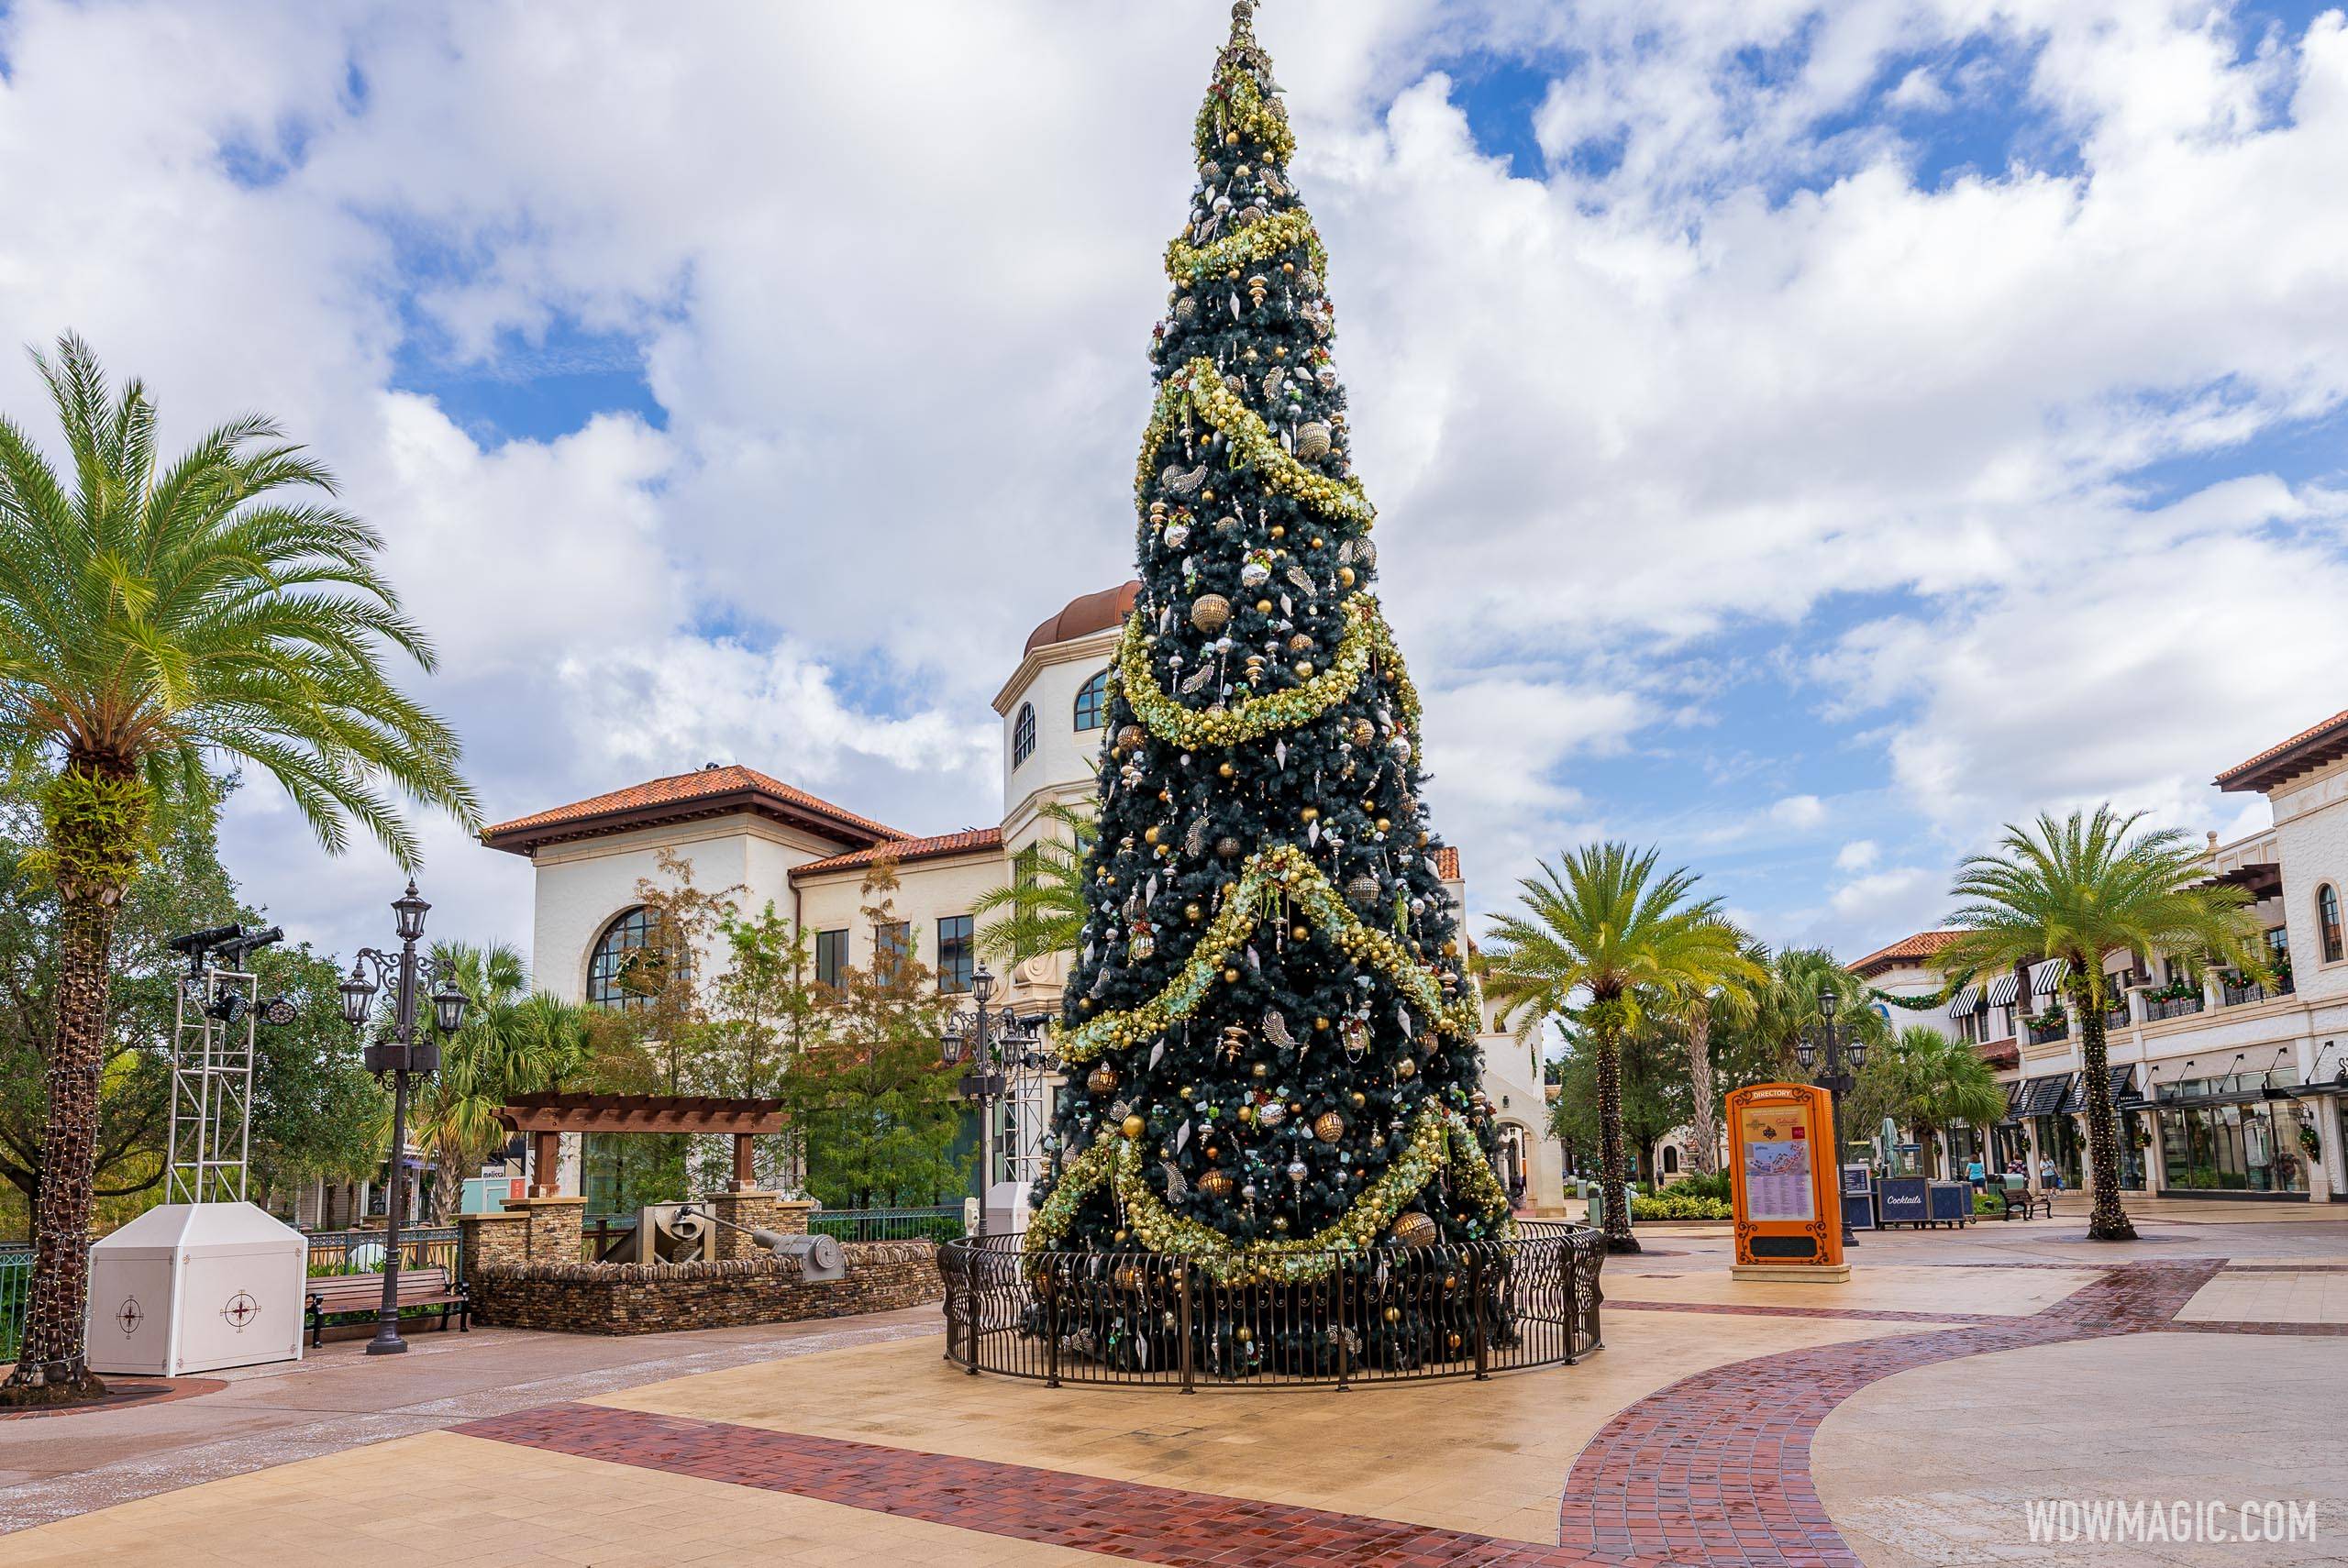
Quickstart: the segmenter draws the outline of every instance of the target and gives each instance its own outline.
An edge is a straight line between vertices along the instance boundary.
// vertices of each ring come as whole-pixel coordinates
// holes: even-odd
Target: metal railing
[[[23,1249],[0,1250],[0,1361],[12,1361],[21,1342],[30,1292],[34,1252]]]
[[[2065,1039],[2069,1032],[2067,1016],[2042,1023],[2027,1024],[2027,1038],[2030,1044],[2037,1045]]]
[[[386,1235],[382,1230],[361,1230],[310,1232],[308,1273],[313,1276],[377,1273],[382,1270],[386,1254]],[[403,1270],[437,1265],[447,1268],[452,1280],[460,1275],[460,1232],[455,1227],[403,1229],[400,1264]]]
[[[1572,1364],[1599,1347],[1602,1237],[1597,1230],[1554,1221],[1519,1220],[1515,1239],[1452,1245],[1331,1252],[1325,1276],[1307,1283],[1218,1284],[1191,1261],[1145,1252],[1023,1253],[1017,1236],[949,1242],[938,1250],[946,1289],[947,1359],[967,1369],[1060,1383],[1171,1387],[1333,1385],[1419,1381]]]
[[[2253,1003],[2292,993],[2293,982],[2290,977],[2283,975],[2271,983],[2252,979],[2221,982],[2221,1006],[2230,1007]]]
[[[2158,1021],[2199,1013],[2204,1008],[2204,997],[2198,992],[2184,996],[2170,998],[2158,998],[2148,995],[2145,999],[2145,1014],[2147,1021]]]
[[[842,1242],[933,1241],[943,1242],[961,1240],[967,1231],[961,1205],[941,1205],[917,1208],[840,1209],[818,1209],[810,1214],[808,1222],[810,1233],[830,1235]]]

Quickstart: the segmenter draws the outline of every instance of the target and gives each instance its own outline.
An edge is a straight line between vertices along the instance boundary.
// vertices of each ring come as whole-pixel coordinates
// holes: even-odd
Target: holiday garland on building
[[[1028,1253],[1148,1252],[1188,1260],[1219,1286],[1277,1288],[1325,1279],[1379,1245],[1451,1247],[1509,1234],[1509,1203],[1491,1169],[1490,1109],[1479,1091],[1479,1010],[1420,802],[1419,701],[1375,597],[1374,509],[1355,477],[1324,281],[1326,255],[1288,171],[1294,144],[1268,58],[1252,37],[1251,0],[1242,0],[1195,127],[1198,179],[1188,225],[1165,255],[1172,290],[1151,349],[1157,387],[1135,475],[1141,591],[1111,671],[1096,842],[1085,866],[1089,916],[1057,1040],[1069,1074],[1057,1105]],[[1371,1316],[1347,1352],[1395,1364],[1456,1354],[1460,1303],[1421,1304]],[[1335,1331],[1304,1322],[1287,1344],[1221,1343],[1214,1322],[1201,1325],[1213,1366],[1311,1363],[1335,1343]],[[1114,1337],[1145,1360],[1161,1314],[1137,1300]]]

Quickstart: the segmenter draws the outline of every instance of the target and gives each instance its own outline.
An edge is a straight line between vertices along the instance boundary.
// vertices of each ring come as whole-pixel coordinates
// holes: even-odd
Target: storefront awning
[[[2013,1124],[2018,1122],[2021,1113],[2021,1108],[2028,1086],[2026,1081],[2018,1077],[2007,1083],[2008,1102],[2004,1124]]]
[[[1990,1007],[1999,1007],[2012,1004],[2019,995],[2020,978],[2015,973],[2010,972],[1996,977],[1989,986],[1986,1000]]]
[[[1981,988],[1977,984],[1969,984],[1960,988],[1951,999],[1947,1014],[1953,1018],[1960,1018],[1974,1012],[1980,1004]]]
[[[2110,1092],[2115,1108],[2123,1108],[2141,1104],[2143,1099],[2135,1088],[2133,1065],[2108,1066]],[[2083,1073],[2075,1076],[2062,1109],[2064,1114],[2084,1114],[2086,1108],[2088,1077]]]
[[[2076,1075],[2066,1073],[2030,1079],[2014,1107],[2015,1114],[2024,1118],[2057,1114],[2063,1106]]]
[[[2034,997],[2054,996],[2070,971],[2070,961],[2066,958],[2055,958],[2043,961],[2032,966],[2031,972],[2031,990]]]

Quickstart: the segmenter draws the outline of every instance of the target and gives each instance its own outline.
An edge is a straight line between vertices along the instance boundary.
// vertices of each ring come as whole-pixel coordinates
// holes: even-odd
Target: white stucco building
[[[809,935],[819,978],[832,965],[869,966],[877,939],[903,941],[947,989],[964,989],[976,959],[974,905],[983,891],[1007,884],[1018,855],[1054,825],[1038,814],[1045,801],[1089,804],[1106,722],[1105,676],[1137,582],[1077,598],[1036,627],[992,702],[1002,726],[1002,812],[997,823],[926,834],[903,831],[825,801],[749,766],[713,764],[504,822],[483,834],[489,848],[528,857],[535,870],[532,967],[537,985],[570,999],[622,1007],[630,999],[615,982],[620,962],[648,936],[638,883],[663,884],[663,852],[689,860],[699,889],[740,889],[735,899],[751,911],[768,901]],[[1562,1199],[1562,1172],[1536,1066],[1514,1038],[1495,1031],[1485,1038],[1485,1086],[1502,1130],[1504,1179],[1523,1184],[1525,1207],[1555,1208]],[[991,1183],[1033,1176],[1047,1098],[1005,1111]],[[1017,965],[998,999],[1023,1014],[1057,1013],[1066,959],[1053,955]],[[897,865],[896,931],[884,933],[860,918],[862,883],[872,861],[885,856]],[[1457,852],[1445,848],[1436,864],[1458,909],[1467,907]],[[696,966],[721,963],[714,951],[692,955]],[[565,1190],[580,1191],[576,1168],[565,1171]]]
[[[2342,712],[2216,776],[2221,790],[2263,793],[2272,804],[2273,826],[2226,844],[2211,834],[2203,858],[2210,878],[2245,889],[2270,948],[2271,982],[2213,972],[2193,977],[2182,954],[2111,955],[2105,962],[2114,1002],[2107,1020],[2110,1083],[2121,1111],[2124,1184],[2165,1195],[2348,1202],[2348,934],[2343,934],[2342,899],[2348,899],[2348,712]],[[2059,962],[1982,978],[1932,1010],[1892,1010],[1894,1025],[1922,1022],[1974,1043],[2009,1087],[2009,1115],[1986,1136],[1991,1164],[2023,1158],[2033,1174],[2050,1158],[2071,1186],[2083,1176],[2084,1113],[2077,1021],[2061,1012]],[[1927,931],[1886,946],[1852,966],[1889,996],[1933,997],[1945,982],[1929,960],[1952,933]],[[1958,1137],[1957,1161],[1977,1156],[1983,1135],[1972,1131]]]

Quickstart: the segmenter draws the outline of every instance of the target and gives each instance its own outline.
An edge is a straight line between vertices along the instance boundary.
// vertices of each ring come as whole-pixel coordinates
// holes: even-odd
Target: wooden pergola
[[[685,1133],[726,1135],[734,1138],[731,1190],[741,1191],[752,1188],[751,1138],[781,1131],[786,1121],[779,1099],[637,1094],[543,1093],[518,1098],[494,1112],[499,1122],[510,1131],[530,1136],[530,1198],[559,1196],[559,1136],[564,1133]]]

